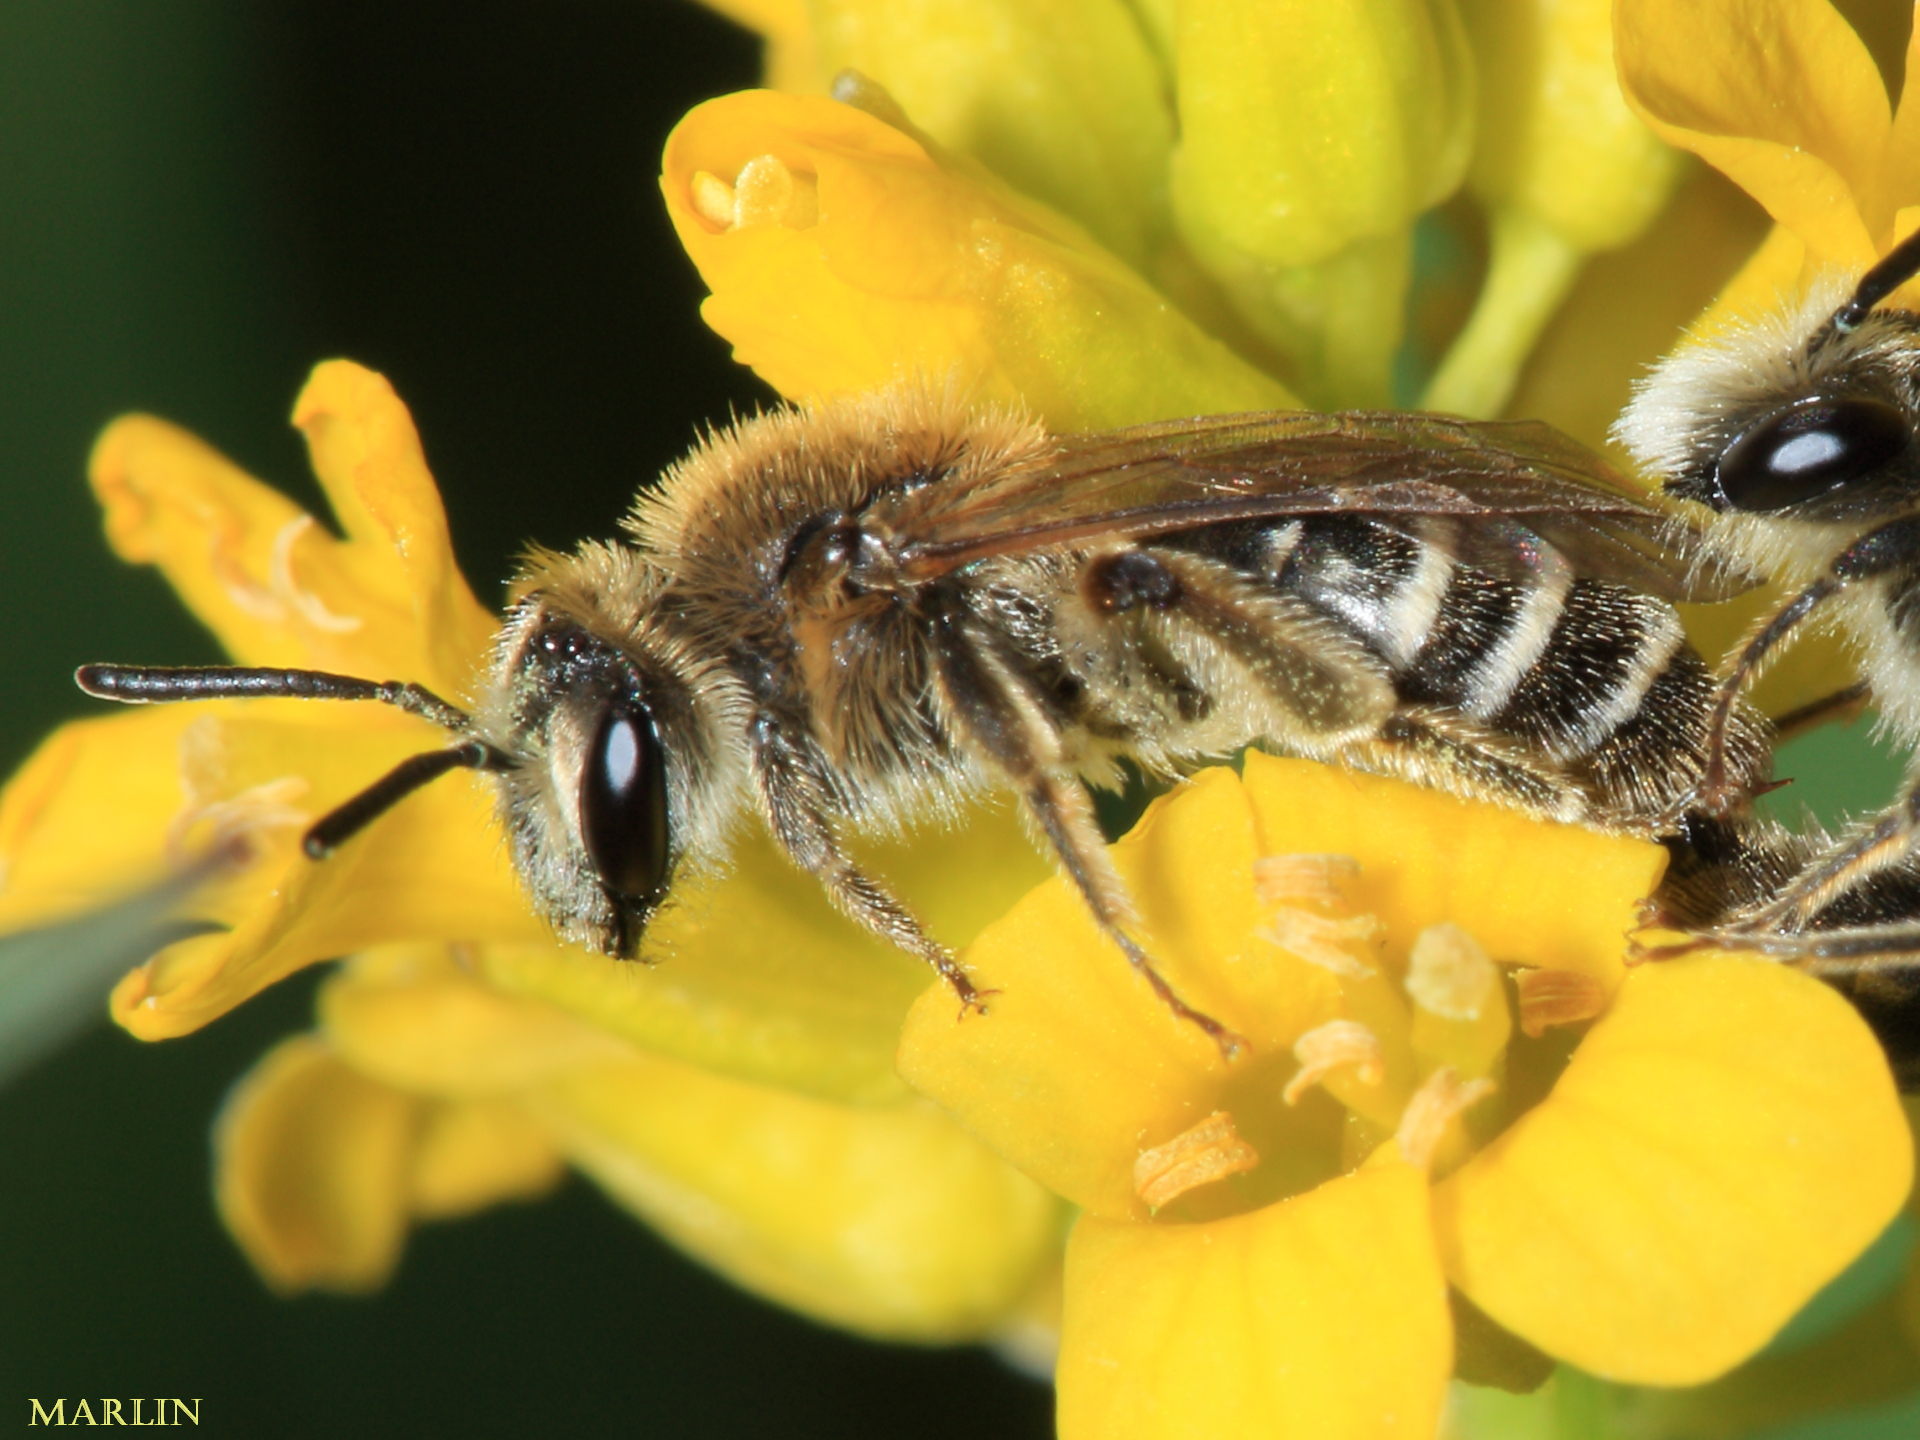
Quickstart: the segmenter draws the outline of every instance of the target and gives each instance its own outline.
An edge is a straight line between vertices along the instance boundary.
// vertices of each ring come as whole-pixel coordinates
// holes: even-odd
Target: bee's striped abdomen
[[[1338,624],[1385,664],[1404,705],[1457,714],[1579,781],[1602,818],[1650,823],[1681,801],[1700,777],[1700,758],[1716,693],[1713,677],[1687,642],[1677,614],[1667,602],[1610,582],[1576,577],[1550,549],[1536,568],[1491,567],[1463,559],[1478,538],[1463,521],[1431,516],[1409,525],[1358,516],[1316,516],[1263,527],[1233,526],[1233,534],[1196,532],[1183,541],[1298,597]],[[1757,777],[1767,749],[1753,721],[1736,715],[1729,749],[1737,770]]]

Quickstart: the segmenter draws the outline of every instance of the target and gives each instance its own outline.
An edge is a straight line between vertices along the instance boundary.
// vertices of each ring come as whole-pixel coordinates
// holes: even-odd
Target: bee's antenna
[[[302,848],[311,859],[323,859],[404,798],[440,776],[460,768],[491,770],[504,768],[505,756],[484,741],[470,740],[447,748],[409,756],[378,780],[314,822],[303,837]]]
[[[1920,230],[1916,230],[1864,274],[1847,302],[1840,307],[1823,327],[1823,331],[1845,335],[1858,328],[1879,302],[1920,272]]]
[[[155,703],[220,698],[293,698],[382,701],[458,733],[470,725],[469,714],[416,684],[391,681],[379,682],[311,670],[211,666],[160,667],[90,664],[75,670],[75,682],[88,694],[127,703]]]
[[[383,701],[457,733],[466,731],[472,721],[468,713],[415,683],[390,681],[378,682],[326,672],[292,669],[207,666],[191,667],[155,667],[89,664],[75,671],[76,684],[90,695],[130,703],[154,703],[221,698],[293,698]],[[317,820],[302,839],[305,854],[322,859],[408,795],[453,769],[503,770],[511,765],[507,755],[481,739],[469,738],[447,748],[411,756],[380,779]]]

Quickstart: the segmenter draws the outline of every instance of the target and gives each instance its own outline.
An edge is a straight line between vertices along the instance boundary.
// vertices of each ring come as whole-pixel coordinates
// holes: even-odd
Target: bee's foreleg
[[[1020,660],[985,629],[955,614],[941,620],[939,682],[951,719],[1021,795],[1038,826],[1099,925],[1169,1010],[1206,1033],[1229,1058],[1245,1047],[1245,1041],[1226,1026],[1185,1001],[1126,929],[1133,916],[1125,885],[1112,863],[1086,790],[1067,765],[1057,727],[1051,721],[1034,685],[1022,676]]]
[[[1728,756],[1732,716],[1740,695],[1753,683],[1766,660],[1820,605],[1840,589],[1841,582],[1830,574],[1814,582],[1767,618],[1745,643],[1722,681],[1708,722],[1698,799],[1708,812],[1725,816],[1746,803],[1750,797],[1731,780]]]
[[[927,934],[916,917],[877,880],[858,867],[844,849],[828,817],[829,787],[805,749],[792,741],[775,719],[764,715],[751,726],[751,762],[761,810],[777,843],[791,860],[820,883],[832,904],[843,914],[933,967],[952,989],[965,1009],[985,1010],[984,992],[975,986],[947,948]]]

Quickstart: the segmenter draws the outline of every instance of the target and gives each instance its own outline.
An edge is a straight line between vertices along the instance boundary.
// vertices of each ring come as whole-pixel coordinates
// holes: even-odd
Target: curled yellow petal
[[[156,418],[132,415],[110,425],[96,445],[90,468],[111,544],[128,561],[153,564],[239,663],[298,666],[423,683],[456,697],[468,686],[495,627],[454,567],[440,504],[407,412],[383,378],[343,361],[318,367],[296,410],[295,421],[307,431],[315,468],[347,535],[337,540],[289,500],[252,479],[199,440]]]
[[[261,1277],[278,1290],[323,1289],[356,1292],[380,1287],[397,1262],[408,1224],[409,1151],[421,1104],[350,1070],[317,1039],[298,1036],[269,1053],[229,1096],[214,1135],[216,1198],[223,1221]]]
[[[1327,1440],[1436,1433],[1452,1357],[1446,1289],[1431,1242],[1425,1178],[1410,1167],[1392,1163],[1340,1177],[1306,1194],[1230,1219],[1187,1225],[1145,1225],[1082,1217],[1069,1240],[1058,1388],[1062,1440],[1190,1440],[1226,1436],[1296,1436]]]
[[[408,1206],[414,1218],[430,1220],[461,1217],[500,1203],[537,1198],[553,1189],[564,1177],[564,1162],[545,1131],[516,1105],[502,1101],[469,1101],[428,1105],[415,1134],[408,1178]]]
[[[927,135],[1087,227],[1108,249],[1142,271],[1170,227],[1164,175],[1173,132],[1165,77],[1128,5],[1109,0],[826,0],[813,7],[823,70],[828,74],[850,67],[882,84]]]
[[[221,928],[169,945],[116,986],[111,1004],[116,1020],[140,1038],[157,1039],[191,1032],[302,966],[382,942],[411,940],[532,942],[549,940],[550,932],[528,905],[498,841],[491,785],[467,772],[447,777],[412,796],[325,860],[308,860],[296,845],[303,826],[408,756],[437,742],[430,725],[379,707],[321,706],[289,701],[251,703],[240,712],[203,708],[188,736],[189,772],[198,776],[205,806],[267,792],[278,797],[268,815],[250,821],[243,805],[239,820],[264,846],[252,867],[198,899],[193,914]]]
[[[405,1092],[452,1100],[509,1096],[574,1069],[626,1058],[632,1049],[612,1035],[536,1001],[500,993],[477,980],[468,957],[444,945],[381,946],[357,956],[321,989],[318,1006],[320,1025],[334,1051],[361,1073]],[[594,964],[594,957],[575,956],[579,964]]]
[[[572,1162],[673,1242],[749,1289],[828,1323],[875,1336],[922,1341],[953,1341],[990,1335],[1013,1316],[1058,1252],[1058,1204],[921,1101],[866,1107],[819,1102],[779,1089],[750,1085],[663,1060],[638,1056],[627,1062],[572,1074],[528,1092],[523,1101]]]
[[[1547,1099],[1435,1189],[1435,1219],[1448,1274],[1473,1301],[1508,1329],[1583,1370],[1628,1383],[1676,1385],[1705,1382],[1753,1353],[1878,1234],[1909,1193],[1913,1146],[1882,1052],[1851,1007],[1820,983],[1768,962],[1723,956],[1634,969]]]
[[[1862,269],[1878,254],[1874,236],[1891,216],[1863,211],[1878,195],[1881,161],[1892,122],[1885,87],[1866,47],[1828,0],[1781,0],[1763,5],[1726,0],[1675,6],[1659,0],[1622,0],[1614,6],[1615,42],[1623,90],[1640,114],[1668,143],[1691,150],[1729,176],[1827,263]]]
[[[672,223],[712,292],[703,316],[766,381],[793,399],[877,388],[915,374],[946,378],[968,396],[1022,403],[1059,429],[1102,429],[1142,420],[1209,411],[1285,407],[1287,392],[1211,338],[1072,222],[966,166],[934,156],[915,138],[862,111],[821,98],[747,91],[694,108],[668,139],[661,182]],[[749,164],[768,156],[819,196],[816,222],[728,224],[694,193],[703,173],[731,187]]]

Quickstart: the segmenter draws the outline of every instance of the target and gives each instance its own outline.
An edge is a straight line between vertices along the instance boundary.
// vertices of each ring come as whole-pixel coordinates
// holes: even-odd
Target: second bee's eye
[[[665,887],[669,858],[666,778],[663,759],[651,719],[644,709],[615,703],[603,715],[587,750],[580,794],[582,840],[602,883],[617,896],[652,897]]]
[[[1878,399],[1852,397],[1807,401],[1765,417],[1736,438],[1722,454],[1716,473],[1717,487],[1726,508],[1752,512],[1773,512],[1847,488],[1898,455],[1909,444],[1908,420],[1897,407]]]

